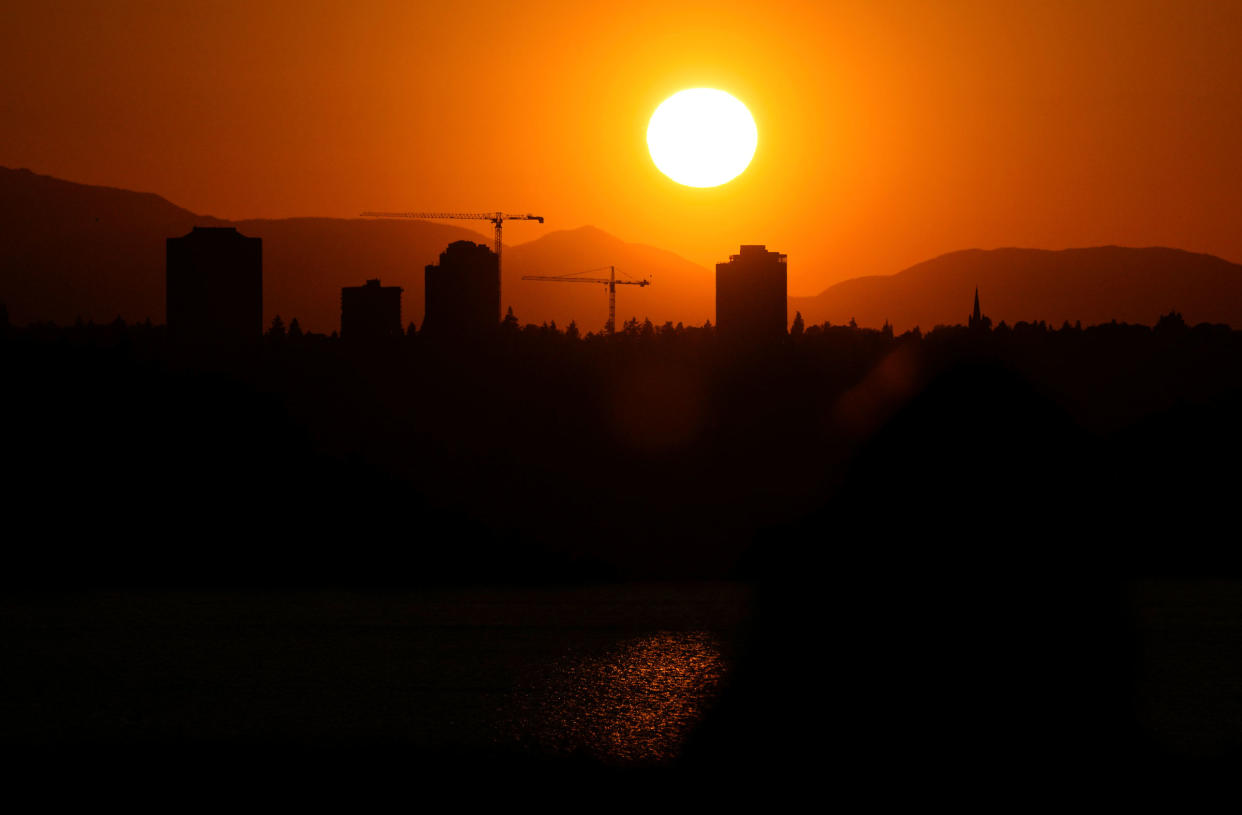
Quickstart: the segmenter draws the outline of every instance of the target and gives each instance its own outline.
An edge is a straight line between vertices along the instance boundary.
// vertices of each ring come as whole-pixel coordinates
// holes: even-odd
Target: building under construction
[[[380,279],[369,279],[364,286],[345,287],[341,288],[341,340],[350,342],[379,340],[403,335],[400,300],[404,289],[394,286],[382,287]]]
[[[233,227],[195,227],[186,236],[166,239],[166,321],[170,339],[181,344],[204,345],[237,345],[255,342],[261,339],[263,331],[262,295],[262,239],[243,236]]]
[[[439,264],[425,266],[425,315],[422,330],[431,334],[452,335],[479,335],[496,331],[500,317],[500,283],[499,256],[485,245],[463,240],[451,243],[440,256]]]
[[[739,254],[732,255],[727,263],[718,263],[716,269],[716,317],[718,334],[723,337],[757,341],[783,336],[787,333],[787,255],[768,251],[764,245],[741,245]]]

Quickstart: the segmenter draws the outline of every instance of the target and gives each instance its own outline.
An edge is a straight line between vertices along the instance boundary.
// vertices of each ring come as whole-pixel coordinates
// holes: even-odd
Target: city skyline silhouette
[[[452,240],[482,242],[480,234],[428,221],[297,219],[286,221],[227,222],[197,216],[147,195],[70,184],[23,171],[0,170],[1,211],[16,225],[10,270],[0,291],[14,322],[94,320],[162,321],[165,257],[153,249],[159,242],[197,227],[229,225],[243,233],[267,239],[264,326],[278,314],[324,334],[339,328],[339,288],[359,284],[354,269],[362,259],[369,271],[405,289],[405,316],[420,325],[423,320],[424,282],[419,257],[432,264]],[[1099,323],[1111,320],[1152,325],[1172,308],[1193,322],[1242,324],[1242,267],[1219,258],[1168,248],[1098,247],[1055,251],[1030,249],[961,250],[890,275],[851,279],[811,297],[789,294],[786,320],[801,311],[806,321],[879,327],[888,322],[901,331],[960,322],[960,290],[982,283],[989,288],[992,313],[997,320]],[[620,322],[633,317],[690,324],[716,319],[714,272],[652,247],[627,243],[593,228],[557,231],[511,248],[502,282],[502,311],[512,306],[520,319],[537,323],[575,321],[592,331],[607,322],[606,303],[575,287],[545,287],[520,281],[527,273],[575,273],[592,266],[608,265],[659,281],[660,293],[632,305],[622,300]],[[56,231],[29,221],[39,211],[51,212]],[[59,283],[66,274],[73,285]]]
[[[1166,781],[1183,794],[1204,779],[1231,779],[1242,745],[1242,550],[1234,543],[1242,400],[1242,6],[1217,2],[792,3],[501,4],[220,2],[190,6],[121,1],[14,6],[0,35],[0,111],[0,422],[6,431],[0,614],[0,743],[13,753],[14,795],[78,793],[97,808],[119,787],[172,809],[213,791],[237,801],[328,802],[326,787],[339,782],[353,808],[391,784],[413,805],[503,797],[505,806],[741,806],[773,811],[862,794],[909,807],[940,797],[997,804],[1090,791],[1122,806]]]

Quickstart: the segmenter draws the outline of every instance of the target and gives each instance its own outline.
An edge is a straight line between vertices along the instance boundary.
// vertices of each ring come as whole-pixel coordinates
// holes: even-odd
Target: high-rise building
[[[259,341],[263,331],[262,292],[262,239],[243,236],[233,227],[195,227],[186,236],[166,239],[166,318],[169,337],[178,343],[204,345],[236,345]]]
[[[716,267],[716,314],[717,330],[720,336],[757,341],[782,336],[787,333],[787,255],[768,251],[764,245],[742,245],[738,254],[732,255],[727,263],[718,263]]]
[[[403,333],[401,318],[401,304],[402,288],[393,286],[383,287],[379,279],[369,279],[364,286],[346,287],[341,288],[341,340],[346,341],[362,341],[399,336]]]
[[[439,264],[425,266],[425,314],[423,330],[436,334],[461,334],[476,335],[496,331],[500,317],[500,276],[498,255],[487,246],[469,241],[457,241],[450,244],[440,256]]]

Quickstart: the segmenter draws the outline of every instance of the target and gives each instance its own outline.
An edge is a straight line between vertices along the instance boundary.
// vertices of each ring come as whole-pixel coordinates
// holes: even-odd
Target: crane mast
[[[642,287],[652,284],[649,280],[617,280],[614,266],[608,266],[609,278],[580,277],[576,275],[605,271],[603,267],[569,275],[554,276],[544,275],[527,275],[522,277],[523,280],[530,280],[550,282],[572,282],[602,284],[608,286],[609,306],[608,320],[606,326],[608,335],[615,335],[615,319],[616,285],[636,285]]]

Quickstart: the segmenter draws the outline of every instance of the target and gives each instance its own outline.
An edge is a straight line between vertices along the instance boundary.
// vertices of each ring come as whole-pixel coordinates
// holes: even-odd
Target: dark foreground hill
[[[1155,328],[1110,324],[1078,330],[1026,324],[995,332],[948,327],[918,335],[819,325],[767,348],[740,348],[706,328],[638,328],[589,339],[511,325],[487,343],[454,343],[423,334],[362,346],[320,336],[274,335],[240,355],[188,353],[166,343],[162,326],[0,326],[0,366],[8,389],[0,408],[9,481],[0,599],[0,740],[58,753],[77,744],[93,767],[133,745],[186,767],[185,748],[253,755],[264,772],[283,759],[304,769],[306,747],[343,751],[373,772],[370,754],[455,785],[539,771],[634,789],[608,760],[670,756],[666,779],[755,778],[821,779],[825,765],[874,789],[900,771],[924,789],[964,767],[997,784],[1046,789],[1052,775],[1105,779],[1203,755],[1233,773],[1242,740],[1240,611],[1233,479],[1220,476],[1242,458],[1242,333],[1165,316]],[[685,589],[672,580],[726,577],[756,583],[754,614],[743,590],[712,584]],[[619,578],[656,581],[633,589],[606,585]],[[698,722],[679,758],[675,738]]]
[[[953,252],[916,265],[892,276],[870,276],[844,281],[815,296],[790,298],[790,313],[800,310],[808,324],[825,322],[846,323],[853,319],[863,326],[881,326],[887,319],[899,332],[918,326],[926,330],[938,324],[965,324],[978,285],[984,312],[996,322],[1045,321],[1059,325],[1064,321],[1098,324],[1112,320],[1150,325],[1170,309],[1180,311],[1189,323],[1208,322],[1242,325],[1242,266],[1208,255],[1167,248],[1133,248],[1108,246],[1056,251],[1012,248]]]

